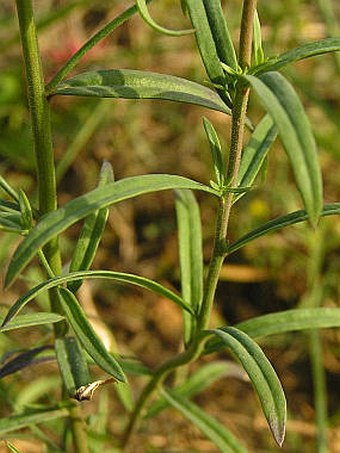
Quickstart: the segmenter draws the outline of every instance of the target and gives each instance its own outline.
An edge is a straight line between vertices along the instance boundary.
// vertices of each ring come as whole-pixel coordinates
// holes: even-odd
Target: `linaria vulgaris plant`
[[[225,376],[225,364],[212,361],[190,374],[188,366],[203,356],[225,349],[230,351],[247,374],[258,397],[271,432],[278,446],[284,443],[286,423],[286,399],[278,375],[255,339],[284,332],[315,329],[340,326],[340,308],[300,308],[265,315],[233,325],[211,328],[209,323],[222,264],[233,253],[259,237],[300,222],[308,222],[311,230],[317,229],[321,217],[340,214],[340,203],[323,204],[322,179],[315,139],[304,109],[292,85],[279,71],[291,63],[321,54],[340,50],[340,38],[329,38],[309,43],[272,57],[266,57],[263,48],[256,0],[243,0],[238,49],[234,47],[220,0],[181,0],[182,11],[191,23],[186,30],[170,30],[159,25],[150,14],[146,0],[140,0],[104,26],[67,61],[46,85],[44,78],[37,38],[37,28],[31,0],[16,0],[34,145],[38,202],[32,205],[24,191],[14,189],[5,177],[1,176],[0,224],[2,231],[23,236],[10,261],[5,280],[7,288],[15,282],[35,257],[39,258],[46,277],[15,301],[2,321],[1,332],[54,324],[53,358],[57,362],[62,382],[62,400],[54,405],[41,405],[16,411],[0,420],[0,435],[8,440],[15,431],[27,426],[54,451],[72,451],[83,453],[98,451],[89,444],[86,423],[82,416],[82,407],[102,385],[112,383],[126,410],[126,426],[120,437],[112,440],[112,451],[121,451],[128,447],[143,418],[149,418],[171,405],[195,425],[223,452],[246,452],[246,440],[239,440],[225,427],[190,399],[214,381]],[[97,188],[61,205],[57,205],[56,169],[51,132],[50,100],[57,96],[83,96],[96,98],[151,99],[174,101],[195,105],[231,116],[229,152],[223,150],[213,124],[204,117],[203,123],[213,162],[213,174],[209,185],[175,174],[144,174],[115,181],[110,163],[104,161]],[[151,370],[136,361],[109,352],[79,302],[78,291],[86,279],[104,279],[138,286],[170,300],[183,311],[183,348],[180,352]],[[177,217],[181,289],[180,294],[144,276],[108,270],[90,270],[105,228],[110,206],[141,195],[164,190],[173,190]],[[194,39],[207,75],[207,81],[194,81],[171,75],[127,69],[98,70],[70,75],[82,57],[135,13],[157,32],[172,35],[178,39],[188,34]],[[266,222],[234,241],[229,241],[229,222],[234,206],[251,191],[277,135],[288,158],[303,208]],[[199,207],[194,194],[198,190],[217,200],[215,237],[209,262],[203,264],[201,221]],[[7,361],[0,370],[1,377],[10,375],[26,367],[47,350],[51,354],[51,346],[41,344]],[[67,267],[62,263],[58,239],[70,227],[80,220],[84,223]],[[52,420],[63,420],[64,432],[57,444],[40,431],[39,425]],[[252,92],[265,112],[261,120],[256,122],[247,115],[248,98]],[[49,295],[50,311],[24,311],[43,291]],[[143,376],[146,384],[136,400],[132,396],[128,374]],[[91,368],[95,364],[105,376],[101,381],[91,378]],[[181,366],[187,371],[184,380],[167,380],[172,375],[176,375]],[[248,142],[244,137],[245,128],[252,134]],[[72,432],[72,441],[67,436],[67,432]],[[9,442],[8,448],[17,451]]]

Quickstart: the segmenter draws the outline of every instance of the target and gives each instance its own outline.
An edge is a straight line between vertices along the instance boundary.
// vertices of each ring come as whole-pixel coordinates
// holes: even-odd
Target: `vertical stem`
[[[210,316],[220,272],[225,256],[225,244],[233,198],[233,194],[229,192],[225,197],[221,198],[217,214],[215,241],[206,281],[202,304],[197,323],[197,332],[208,327]],[[137,402],[123,439],[123,447],[127,445],[141,417],[143,410],[165,378],[169,373],[178,367],[190,363],[199,356],[203,347],[203,342],[198,340],[198,335],[196,335],[186,351],[162,364],[144,389]],[[230,157],[228,165],[227,176],[231,186],[236,184],[240,163],[243,142],[244,130],[249,93],[249,89],[240,82],[236,93],[232,115],[232,129],[230,149]],[[251,60],[253,21],[257,0],[244,0],[240,38],[240,64],[242,68],[250,66]]]
[[[44,80],[35,23],[32,4],[32,0],[16,0],[20,32],[26,76],[28,100],[31,117],[38,187],[39,209],[42,215],[55,210],[57,206],[56,182],[51,130],[50,109],[45,94]],[[70,408],[70,417],[76,453],[88,453],[87,440],[79,407]],[[45,255],[51,270],[55,274],[61,274],[61,260],[57,237],[46,246]],[[50,290],[51,311],[60,312],[59,296],[57,290]],[[62,326],[55,330],[56,335],[63,335],[64,330]]]
[[[209,321],[221,268],[225,257],[224,251],[226,240],[231,209],[234,195],[230,192],[221,200],[217,216],[215,242],[211,260],[205,285],[205,290],[198,323],[198,329],[207,329]],[[236,89],[236,93],[232,113],[232,126],[229,159],[227,171],[227,180],[231,187],[236,185],[240,165],[243,143],[245,123],[249,94],[249,89],[241,81]],[[239,58],[239,63],[242,69],[250,66],[251,62],[252,41],[254,16],[257,0],[244,0],[240,35]]]
[[[31,0],[16,0],[23,54],[26,74],[28,101],[32,124],[37,180],[38,185],[39,209],[42,215],[56,209],[57,201],[53,152],[50,116],[50,109],[47,101],[45,97],[44,81],[32,5]],[[46,254],[51,266],[55,273],[59,273],[61,268],[60,257],[57,241],[53,240],[47,247]]]

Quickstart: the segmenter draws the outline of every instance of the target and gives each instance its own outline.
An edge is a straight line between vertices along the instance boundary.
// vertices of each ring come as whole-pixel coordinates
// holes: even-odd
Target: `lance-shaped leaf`
[[[203,1],[191,0],[186,0],[187,9],[193,26],[196,31],[195,35],[198,48],[208,76],[211,82],[216,85],[219,93],[225,103],[230,107],[232,105],[230,97],[225,90],[226,80],[225,75],[220,62],[220,57],[217,51],[212,29],[210,27],[206,10]]]
[[[340,37],[332,37],[308,43],[286,52],[278,56],[276,56],[261,64],[250,69],[250,73],[258,75],[270,71],[276,71],[289,64],[297,61],[326,53],[337,51],[340,51]]]
[[[333,308],[319,307],[321,308],[303,309],[295,309],[259,316],[240,323],[235,326],[253,338],[263,337],[290,332],[297,332],[312,329],[333,328],[340,327],[340,308]],[[209,353],[221,351],[224,347],[224,343],[219,339],[214,338],[208,341],[205,346],[205,353]]]
[[[297,309],[289,310],[278,313],[272,313],[258,317],[239,323],[237,327],[252,337],[268,336],[275,334],[284,333],[290,331],[297,331],[309,329],[340,327],[340,308],[336,308],[318,307],[320,308],[304,309]]]
[[[233,69],[236,70],[238,66],[237,59],[234,47],[224,15],[220,0],[203,0],[204,5],[214,42],[219,59]]]
[[[61,295],[62,307],[69,322],[75,334],[85,350],[99,367],[119,381],[126,382],[126,378],[122,369],[118,362],[114,358],[107,350],[91,325],[74,294],[64,287],[59,289]]]
[[[69,397],[74,397],[77,389],[82,386],[89,384],[91,380],[87,364],[84,355],[76,338],[69,336],[55,339],[55,352],[63,382]]]
[[[277,135],[277,129],[269,115],[265,115],[263,119],[259,123],[252,134],[249,142],[243,152],[238,178],[238,184],[239,188],[252,186],[256,178],[264,163],[268,153]],[[234,198],[234,203],[245,194],[241,193]]]
[[[53,313],[37,312],[28,314],[20,315],[13,319],[4,326],[0,328],[0,331],[3,332],[14,330],[21,328],[31,327],[41,325],[46,325],[56,323],[65,320],[64,316]]]
[[[250,242],[256,239],[269,233],[291,225],[305,221],[308,219],[308,213],[304,210],[298,210],[300,211],[295,211],[287,215],[276,218],[261,225],[255,229],[246,234],[236,241],[230,244],[228,248],[228,254],[232,253],[239,249],[243,247]],[[321,217],[326,216],[340,214],[340,203],[331,203],[324,206],[321,212]]]
[[[286,399],[280,382],[272,366],[262,350],[250,337],[240,330],[233,327],[225,327],[209,331],[215,334],[227,348],[229,348],[240,362],[247,373],[260,400],[263,411],[275,440],[280,447],[283,442],[285,434],[286,414]]]
[[[87,72],[77,75],[59,84],[50,95],[68,95],[103,98],[144,99],[153,99],[174,101],[196,105],[228,114],[232,114],[230,110],[213,90],[194,82],[178,77],[170,75],[136,70],[123,69],[115,70],[112,69]]]
[[[86,218],[78,240],[71,261],[69,270],[72,272],[89,269],[94,259],[105,228],[109,212],[108,208],[103,208],[91,214]],[[104,162],[100,171],[98,187],[105,186],[105,185],[114,181],[112,166],[108,162]],[[78,281],[70,282],[68,287],[72,292],[76,292],[82,284],[81,280]]]
[[[163,389],[162,394],[167,403],[179,411],[209,438],[220,451],[224,453],[245,453],[248,451],[230,431],[209,414],[192,402],[182,397],[177,395],[173,392],[170,392]]]
[[[198,313],[201,304],[203,292],[203,262],[202,241],[201,220],[199,206],[192,192],[183,190],[177,191],[176,202],[176,208],[178,229],[179,252],[181,275],[182,295],[183,299],[189,303],[195,313]],[[184,313],[185,341],[189,341],[194,330],[194,320],[191,314]]]
[[[9,417],[5,417],[0,419],[0,435],[3,436],[10,432],[16,431],[29,426],[47,422],[56,419],[69,416],[69,412],[66,406],[62,408],[57,407],[55,408],[51,408],[23,413],[18,415],[14,415]],[[68,407],[73,407],[70,403]]]
[[[225,167],[224,163],[222,150],[221,146],[216,130],[212,124],[207,118],[203,118],[203,122],[205,131],[208,139],[212,156],[217,185],[220,187],[223,187],[225,180]]]
[[[194,314],[192,307],[178,295],[169,289],[158,283],[141,276],[113,271],[97,270],[81,271],[55,277],[45,281],[33,288],[15,302],[9,310],[0,328],[0,332],[7,327],[7,325],[18,313],[25,305],[44,291],[57,287],[65,283],[76,281],[80,279],[109,279],[119,282],[132,284],[151,291],[174,302],[182,308],[192,314]]]
[[[38,355],[42,352],[52,349],[52,347],[47,345],[48,346],[42,346],[31,349],[18,354],[12,359],[8,360],[5,364],[0,367],[0,379],[6,376],[17,372],[29,366],[48,361],[54,360],[54,357],[46,356],[37,358]]]
[[[316,145],[311,126],[305,113],[302,105],[298,97],[290,83],[280,74],[275,72],[266,73],[259,77],[249,76],[245,76],[259,96],[264,107],[272,117],[278,130],[280,138],[289,158],[295,178],[296,183],[301,195],[306,210],[309,216],[311,223],[315,226],[318,220],[322,207],[322,181]]]
[[[105,208],[113,204],[147,193],[170,189],[181,189],[202,190],[215,195],[219,195],[214,189],[192,180],[182,177],[174,175],[165,175],[158,174],[154,175],[145,175],[126,178],[116,182],[95,189],[67,203],[63,207],[44,216],[38,224],[33,228],[14,253],[8,269],[5,284],[9,285],[24,268],[41,248],[54,237],[60,234],[73,224],[78,221],[99,209]]]
[[[183,30],[171,30],[163,27],[153,20],[148,10],[146,0],[135,0],[139,12],[141,16],[146,22],[149,26],[150,26],[155,30],[161,33],[172,36],[180,36],[192,33],[195,31],[193,29]]]

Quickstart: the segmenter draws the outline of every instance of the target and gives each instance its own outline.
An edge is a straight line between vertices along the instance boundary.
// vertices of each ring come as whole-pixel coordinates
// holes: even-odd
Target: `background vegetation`
[[[228,144],[225,116],[192,106],[151,101],[92,100],[57,96],[53,101],[54,140],[57,152],[60,204],[93,188],[103,160],[108,160],[113,166],[116,178],[147,173],[178,173],[208,183],[211,163],[201,118],[203,114],[211,120]],[[224,266],[213,322],[220,326],[222,319],[235,323],[257,315],[300,306],[319,304],[329,307],[340,306],[340,218],[333,216],[323,220],[316,237],[306,225],[294,226],[254,242]],[[161,193],[126,202],[111,209],[109,221],[94,267],[138,273],[179,288],[177,243],[173,198],[172,193]],[[180,311],[167,301],[135,289],[93,282],[84,286],[82,300],[108,343],[113,342],[112,331],[123,353],[138,357],[151,368],[178,350],[182,326]],[[34,166],[18,31],[13,1],[3,0],[0,6],[0,173],[7,176],[14,186],[21,187],[34,198]],[[202,82],[205,78],[190,35],[177,38],[157,34],[136,16],[90,52],[81,64],[81,69],[112,68],[135,68],[175,74]],[[285,71],[298,89],[315,130],[324,177],[325,203],[340,199],[339,167],[340,83],[340,59],[333,54],[297,63]],[[300,333],[274,337],[261,343],[280,376],[288,399],[289,415],[287,437],[283,452],[315,451],[315,421],[308,335]],[[125,1],[68,1],[36,0],[40,26],[39,34],[45,74],[52,76],[58,67],[102,24],[130,4]],[[214,384],[197,399],[199,403],[241,437],[253,452],[271,451],[274,447],[252,389],[237,365],[230,363],[230,378]],[[316,0],[259,1],[259,9],[267,55],[275,54],[307,41],[320,39],[335,31],[331,22]],[[230,229],[238,237],[261,222],[301,207],[285,156],[278,147],[267,160],[269,168],[266,187],[260,186],[240,203]],[[215,447],[175,412],[166,411],[152,420],[139,436],[134,451],[192,451],[213,452]],[[54,398],[60,387],[55,365],[46,361],[0,380],[1,416],[7,415],[10,406],[20,407]],[[340,401],[339,330],[329,329],[322,332],[324,350],[322,357],[327,377],[331,452],[340,452]],[[103,425],[107,424],[111,433],[120,432],[125,420],[115,395],[107,385],[86,407],[93,432],[93,442],[106,435]],[[0,337],[0,357],[8,350],[20,351],[31,344],[44,343],[49,331],[42,329],[27,336],[26,329]],[[151,10],[159,22],[173,28],[184,28],[188,26],[179,10],[178,2],[170,1],[155,2]],[[205,255],[209,256],[214,226],[212,222],[216,205],[207,197],[199,193],[203,224]],[[30,269],[29,281],[22,280],[5,295],[1,293],[0,314],[39,277],[39,266]],[[7,257],[17,244],[17,237],[0,232],[0,279],[4,277]],[[240,16],[240,0],[227,1],[230,28],[236,41]],[[21,452],[42,452],[40,441],[27,434],[16,444]],[[61,245],[65,255],[71,251],[80,226],[71,229]],[[334,18],[340,17],[340,5],[333,1]],[[52,424],[45,429],[50,438],[58,427]],[[142,383],[136,378],[134,387],[137,392]],[[319,282],[319,294],[314,291],[314,281]]]

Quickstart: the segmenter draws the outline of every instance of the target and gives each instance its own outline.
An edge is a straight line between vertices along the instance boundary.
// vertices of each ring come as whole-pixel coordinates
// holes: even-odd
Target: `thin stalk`
[[[134,5],[126,10],[107,24],[96,33],[73,55],[62,67],[46,86],[46,91],[49,95],[54,89],[74,68],[85,55],[99,42],[108,36],[112,31],[125,22],[133,15],[138,12],[136,5]],[[147,0],[147,4],[148,3],[153,0]]]
[[[215,242],[211,260],[205,285],[205,289],[198,324],[198,329],[207,329],[213,305],[218,281],[222,265],[226,255],[224,252],[226,241],[229,221],[234,195],[230,192],[221,200],[217,216]],[[247,107],[249,96],[249,89],[243,83],[239,83],[236,91],[232,113],[232,122],[231,139],[226,179],[232,187],[236,185],[240,164],[242,151]],[[250,66],[251,62],[253,27],[253,23],[257,0],[244,0],[240,33],[239,58],[239,65],[243,70]]]
[[[144,409],[165,379],[177,367],[189,364],[200,356],[204,342],[200,339],[199,332],[207,328],[209,321],[221,268],[225,257],[225,248],[227,231],[233,199],[233,194],[229,192],[226,196],[221,198],[217,214],[216,225],[216,232],[213,251],[205,284],[205,289],[197,326],[197,334],[193,337],[193,341],[186,351],[162,364],[144,389],[137,402],[123,439],[123,446],[127,445],[142,416]],[[240,164],[246,115],[249,93],[249,89],[240,84],[236,92],[232,115],[232,131],[227,176],[231,186],[236,183]],[[254,13],[256,8],[257,0],[244,0],[240,38],[240,67],[245,68],[251,65],[251,57]]]
[[[312,330],[308,333],[309,347],[309,354],[312,374],[314,398],[315,420],[317,431],[316,449],[317,453],[325,453],[328,451],[327,428],[327,420],[328,416],[327,403],[327,394],[326,377],[323,362],[323,350],[322,341],[319,330]],[[312,308],[320,307],[324,296],[324,287],[323,289],[321,274],[325,256],[325,251],[324,242],[327,229],[327,224],[323,224],[317,231],[311,231],[309,237],[309,242],[310,254],[308,262],[307,275],[307,282],[309,294],[303,304]]]
[[[26,76],[29,108],[31,117],[38,187],[39,209],[41,215],[51,212],[57,208],[57,200],[55,172],[50,115],[50,108],[45,95],[44,80],[32,4],[32,0],[16,0],[17,10]],[[70,415],[76,453],[88,453],[87,440],[83,422],[80,429],[81,414],[78,408],[71,408]],[[47,245],[44,252],[51,273],[57,275],[61,273],[61,260],[57,237]],[[49,292],[52,311],[58,313],[62,312],[58,293],[55,288]],[[62,335],[65,327],[61,326],[55,331],[55,335]]]

